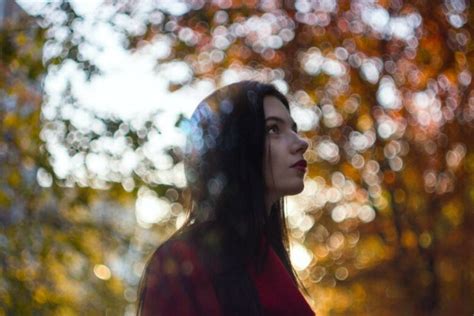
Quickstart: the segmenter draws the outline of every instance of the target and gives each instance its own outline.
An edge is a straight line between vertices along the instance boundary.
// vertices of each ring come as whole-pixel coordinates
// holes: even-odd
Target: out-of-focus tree
[[[233,1],[229,0],[209,1],[196,0],[168,2],[127,1],[102,5],[107,23],[123,36],[124,47],[133,52],[153,51],[156,56],[158,72],[178,65],[190,74],[169,80],[170,92],[206,79],[218,85],[237,79],[254,78],[272,82],[291,98],[293,105],[292,114],[312,144],[306,156],[310,164],[305,190],[297,199],[289,199],[288,219],[292,237],[292,259],[311,295],[315,309],[320,314],[402,315],[469,314],[474,311],[474,234],[471,229],[474,219],[474,159],[472,134],[474,117],[473,68],[473,10],[462,0],[430,1]],[[128,191],[138,194],[140,203],[160,207],[156,199],[163,198],[169,210],[154,219],[159,223],[149,230],[165,236],[179,221],[185,198],[184,189],[174,175],[182,172],[181,148],[169,148],[165,161],[152,159],[149,140],[160,132],[160,126],[153,120],[136,125],[89,113],[77,106],[71,89],[65,89],[62,104],[68,108],[42,121],[45,145],[60,144],[78,163],[73,173],[56,179],[50,165],[51,157],[44,163],[41,180],[70,186],[117,188],[119,182]],[[68,2],[46,4],[40,16],[43,26],[48,28],[46,65],[50,71],[72,61],[90,77],[100,74],[100,70],[88,56],[91,46],[80,31],[83,20]],[[127,153],[139,160],[132,170],[120,170],[120,163]],[[101,175],[93,171],[87,159],[109,161]],[[70,118],[77,114],[86,115],[93,124],[82,126]],[[122,144],[118,152],[110,149],[113,142]],[[90,214],[86,200],[82,214]],[[101,197],[104,201],[122,194]]]
[[[120,184],[105,185],[97,181],[88,185],[71,186],[66,179],[59,179],[52,168],[49,155],[43,139],[49,137],[41,122],[42,86],[46,71],[42,53],[46,38],[47,29],[41,26],[11,1],[1,2],[0,33],[0,315],[30,315],[34,314],[57,315],[93,315],[133,313],[136,288],[142,269],[134,264],[141,258],[141,248],[148,246],[147,251],[163,237],[136,226],[133,210],[136,196],[124,190]],[[113,120],[101,120],[114,133],[118,126]],[[131,137],[137,138],[136,133],[130,132]],[[69,121],[63,120],[61,124],[68,125]],[[163,189],[156,186],[158,192]]]

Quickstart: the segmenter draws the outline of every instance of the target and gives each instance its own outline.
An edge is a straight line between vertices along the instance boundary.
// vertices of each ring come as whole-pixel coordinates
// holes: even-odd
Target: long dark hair
[[[182,226],[170,239],[183,238],[192,242],[199,248],[201,257],[206,265],[215,267],[218,261],[216,270],[209,268],[220,303],[226,315],[237,314],[258,315],[262,313],[257,293],[243,267],[248,262],[255,264],[257,272],[261,271],[269,246],[273,247],[297,286],[299,282],[288,255],[288,238],[284,208],[284,199],[280,199],[271,206],[271,213],[267,214],[265,203],[265,187],[263,170],[265,143],[265,116],[263,104],[265,96],[273,96],[279,99],[289,111],[288,99],[272,85],[254,81],[242,81],[218,89],[200,103],[189,121],[185,122],[182,127],[188,135],[184,163],[190,198],[188,218]],[[143,277],[139,290],[138,315],[143,302]]]

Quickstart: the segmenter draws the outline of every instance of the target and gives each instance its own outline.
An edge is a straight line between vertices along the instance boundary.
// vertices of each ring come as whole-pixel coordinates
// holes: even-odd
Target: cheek
[[[288,153],[287,151],[284,143],[278,143],[278,144],[273,145],[271,155],[272,153],[272,161],[273,171],[276,173],[280,174],[284,173],[288,171]]]
[[[282,182],[284,182],[286,177],[288,176],[287,173],[289,169],[287,165],[287,155],[282,144],[275,142],[270,147],[266,149],[265,163],[264,168],[266,182],[270,187],[276,186],[280,186]],[[273,174],[273,180],[271,179]],[[275,184],[272,184],[274,180]]]
[[[304,187],[303,179],[296,171],[289,167],[288,154],[284,146],[278,146],[278,144],[273,143],[271,148],[266,148],[264,160],[264,175],[266,188],[276,193],[281,196],[300,194]]]
[[[279,192],[283,195],[292,195],[300,193],[304,189],[304,185],[303,176],[296,170],[290,167],[291,162],[289,158],[290,154],[287,146],[284,146],[287,144],[279,144],[282,146],[274,146],[272,153],[272,161],[274,180],[275,180],[274,189]]]

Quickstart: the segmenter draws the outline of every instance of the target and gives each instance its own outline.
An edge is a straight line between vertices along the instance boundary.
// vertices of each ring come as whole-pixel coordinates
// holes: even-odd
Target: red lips
[[[302,159],[303,160],[300,160],[291,166],[292,167],[298,168],[301,169],[306,169],[307,165],[307,164],[306,160]]]

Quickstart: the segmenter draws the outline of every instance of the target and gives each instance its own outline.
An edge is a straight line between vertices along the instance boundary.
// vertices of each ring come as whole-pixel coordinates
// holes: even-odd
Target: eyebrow
[[[283,124],[287,124],[287,121],[286,121],[280,117],[272,116],[270,116],[266,118],[265,121],[266,122],[270,120],[273,120]],[[295,120],[291,120],[291,124],[292,128],[296,131],[297,130],[297,126],[296,122],[293,121]]]

